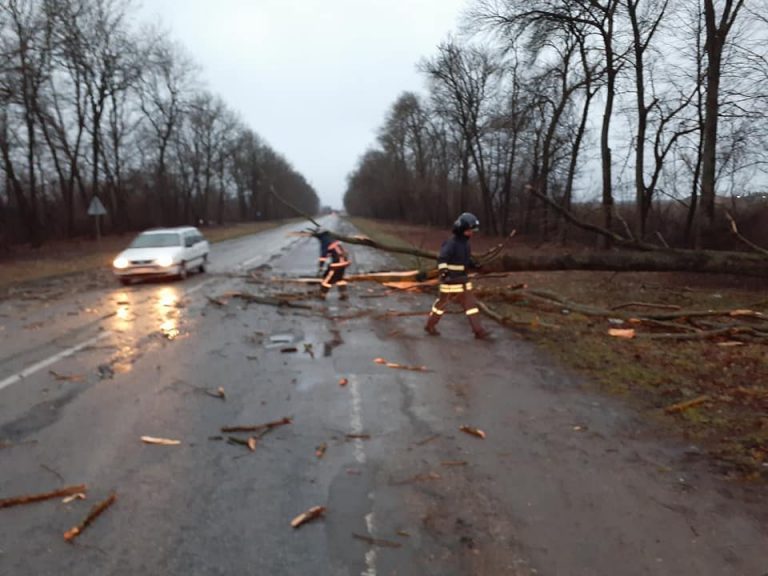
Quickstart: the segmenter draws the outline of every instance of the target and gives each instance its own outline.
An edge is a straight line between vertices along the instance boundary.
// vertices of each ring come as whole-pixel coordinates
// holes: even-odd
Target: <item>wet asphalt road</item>
[[[768,572],[765,488],[727,484],[717,478],[695,449],[660,435],[616,401],[585,392],[577,379],[554,367],[547,357],[511,333],[498,330],[495,343],[474,342],[459,315],[444,318],[439,339],[425,336],[418,316],[381,316],[388,311],[427,311],[430,297],[405,294],[383,296],[379,286],[353,285],[349,303],[308,301],[313,309],[278,308],[231,299],[222,307],[207,300],[232,291],[306,290],[301,284],[248,284],[242,273],[256,267],[262,278],[305,275],[316,270],[317,242],[286,234],[304,226],[300,223],[214,246],[210,272],[187,280],[93,290],[52,300],[7,300],[0,303],[0,498],[44,491],[71,484],[88,484],[88,500],[64,504],[58,500],[0,510],[0,574],[359,575],[729,575],[762,576]],[[257,424],[286,417],[293,421],[262,437],[254,453],[220,439],[222,426]],[[114,490],[118,500],[71,545],[61,535]],[[386,256],[354,247],[351,273],[394,266]],[[294,516],[316,504],[328,507],[326,517],[294,531],[289,523]],[[400,364],[426,366],[430,372],[399,371],[373,362],[377,356]],[[168,447],[142,444],[141,435],[179,439],[182,444]],[[464,423],[485,430],[485,441],[458,431]],[[350,233],[347,223],[328,216],[326,225]],[[226,401],[205,393],[223,387]]]

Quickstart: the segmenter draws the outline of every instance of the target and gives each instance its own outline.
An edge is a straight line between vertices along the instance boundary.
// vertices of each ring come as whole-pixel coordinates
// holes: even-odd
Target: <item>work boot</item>
[[[489,341],[494,339],[492,333],[484,329],[481,329],[474,332],[474,335],[476,339]]]
[[[430,325],[430,323],[428,323],[428,324],[424,326],[424,329],[429,335],[434,336],[438,336],[441,334],[440,333],[434,325]]]
[[[344,301],[348,300],[348,294],[346,288],[347,287],[342,287],[338,290],[340,291],[339,300]]]
[[[435,336],[441,335],[440,334],[436,327],[440,319],[438,315],[431,313],[428,318],[428,320],[423,329],[430,335]]]

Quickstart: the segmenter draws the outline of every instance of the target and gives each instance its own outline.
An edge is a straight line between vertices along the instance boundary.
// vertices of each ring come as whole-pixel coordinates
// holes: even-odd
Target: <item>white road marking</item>
[[[372,545],[365,555],[366,569],[360,576],[377,576],[376,564],[377,554],[375,547]],[[365,518],[368,532],[371,537],[373,537],[375,530],[374,515],[371,511]]]
[[[1,381],[0,382],[0,390],[17,382],[39,371],[64,358],[68,357],[89,346],[113,334],[111,332],[105,331],[97,336],[75,346],[62,351],[27,368]]]
[[[350,375],[349,379],[350,383],[351,401],[350,426],[353,434],[363,434],[362,417],[362,404],[360,395],[358,378],[354,375]],[[361,464],[366,464],[366,457],[363,442],[359,437],[353,440],[353,454],[356,461]]]
[[[350,375],[348,379],[351,398],[350,423],[350,427],[353,434],[363,434],[362,411],[362,403],[358,377],[355,375]],[[376,565],[377,553],[374,546],[371,546],[365,555],[366,568],[361,574],[361,576],[377,576]],[[363,440],[356,437],[353,441],[353,454],[356,461],[360,464],[366,464],[366,457]],[[365,516],[368,533],[372,538],[375,533],[374,514],[371,512]]]

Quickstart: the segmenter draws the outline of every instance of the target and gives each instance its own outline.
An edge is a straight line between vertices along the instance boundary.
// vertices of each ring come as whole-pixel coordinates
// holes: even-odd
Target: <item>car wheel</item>
[[[186,269],[186,265],[183,261],[179,266],[178,277],[181,281],[187,278],[188,274],[187,267]]]
[[[201,263],[198,268],[199,272],[201,273],[205,273],[208,260],[208,256],[207,254],[203,256],[203,259]]]

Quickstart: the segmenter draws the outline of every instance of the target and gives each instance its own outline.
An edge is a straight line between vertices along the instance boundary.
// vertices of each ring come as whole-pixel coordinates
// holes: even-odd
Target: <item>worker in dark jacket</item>
[[[322,229],[313,234],[320,242],[320,256],[318,262],[318,277],[322,278],[321,285],[320,297],[324,299],[333,285],[338,286],[340,294],[340,300],[347,300],[347,282],[343,279],[345,271],[350,263],[347,253],[340,241],[333,239],[329,231]]]
[[[472,290],[472,284],[468,278],[468,271],[472,268],[477,268],[476,262],[472,259],[469,241],[473,233],[479,229],[479,221],[472,213],[462,213],[453,225],[453,235],[442,244],[438,259],[438,268],[440,276],[439,297],[433,304],[425,329],[429,335],[440,335],[436,327],[444,313],[448,303],[454,300],[461,304],[476,338],[481,339],[487,339],[491,336],[481,325],[479,319],[479,309]]]

